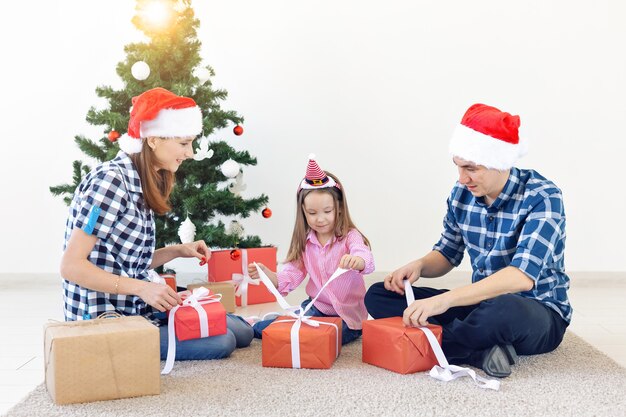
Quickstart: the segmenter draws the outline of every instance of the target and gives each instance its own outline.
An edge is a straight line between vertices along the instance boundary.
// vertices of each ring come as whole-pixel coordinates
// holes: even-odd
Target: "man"
[[[536,172],[513,167],[516,159],[524,153],[525,143],[518,136],[520,118],[483,104],[475,104],[467,110],[450,143],[450,151],[459,172],[459,178],[450,195],[441,238],[430,253],[396,270],[367,291],[365,302],[368,311],[374,319],[401,315],[406,326],[421,326],[429,322],[443,326],[442,347],[450,363],[471,365],[482,369],[489,375],[502,378],[511,374],[511,367],[517,360],[517,354],[530,355],[552,351],[558,346],[571,319],[572,311],[567,295],[569,279],[564,270],[565,218],[561,191],[551,182]],[[416,301],[407,307],[403,282],[407,278],[411,284],[421,278],[441,277],[460,264],[466,248],[469,254],[473,271],[471,284],[450,290],[442,290],[424,287],[413,287]]]

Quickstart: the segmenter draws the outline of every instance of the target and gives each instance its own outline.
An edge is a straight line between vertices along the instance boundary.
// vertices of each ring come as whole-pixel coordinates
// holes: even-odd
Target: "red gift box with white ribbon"
[[[180,341],[195,339],[226,334],[227,329],[226,318],[226,312],[222,304],[220,303],[221,295],[212,293],[207,288],[201,287],[193,290],[193,292],[185,291],[180,293],[183,303],[174,307],[169,311],[168,320],[168,350],[166,364],[162,374],[168,374],[173,367],[176,353],[176,338]]]
[[[239,252],[239,257],[231,257],[232,249],[212,251],[211,256],[207,264],[208,270],[208,282],[216,282],[229,281],[233,283],[235,287],[235,300],[237,306],[245,306],[253,304],[267,303],[276,301],[275,296],[271,294],[259,279],[252,279],[248,274],[248,263],[258,262],[263,264],[273,271],[276,271],[277,264],[276,259],[276,247],[265,247],[262,248],[237,249]]]
[[[267,367],[275,367],[325,369],[330,368],[341,352],[342,326],[342,319],[338,317],[315,317],[306,315],[317,299],[330,283],[349,270],[338,268],[322,287],[310,303],[305,307],[291,306],[277,290],[262,269],[255,263],[260,279],[267,289],[276,297],[277,301],[285,312],[285,316],[279,317],[263,331],[262,344],[262,366]]]

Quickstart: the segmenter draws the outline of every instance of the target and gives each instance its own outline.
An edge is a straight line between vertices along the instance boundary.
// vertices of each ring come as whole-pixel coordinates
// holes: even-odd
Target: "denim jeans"
[[[351,329],[347,326],[346,322],[342,320],[342,345],[347,344],[359,338],[362,334],[362,330],[355,330]],[[276,319],[269,319],[267,320],[259,321],[253,325],[254,335],[255,338],[262,338],[262,331],[271,324]],[[318,317],[331,317],[321,312],[313,305],[307,312],[307,315]],[[312,300],[308,298],[301,303],[301,308],[305,308]]]
[[[443,329],[442,348],[450,364],[467,364],[481,368],[484,353],[496,345],[511,344],[519,355],[531,355],[549,352],[555,349],[561,342],[568,324],[556,311],[536,300],[515,294],[504,294],[474,305],[453,307],[441,314],[429,318],[429,323],[441,325]],[[407,306],[405,296],[386,290],[383,283],[376,283],[366,292],[365,305],[370,315],[375,319],[402,315]],[[416,300],[432,297],[448,291],[424,287],[412,287]]]
[[[176,360],[200,360],[219,359],[227,357],[233,352],[235,348],[248,347],[253,338],[253,332],[251,326],[240,317],[232,314],[227,314],[227,330],[226,334],[196,339],[181,341],[176,340]],[[165,360],[167,355],[168,343],[168,325],[159,326],[160,332],[160,346],[161,360]]]

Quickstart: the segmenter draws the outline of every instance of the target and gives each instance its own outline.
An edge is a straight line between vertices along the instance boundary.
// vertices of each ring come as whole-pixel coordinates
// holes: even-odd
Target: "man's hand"
[[[445,312],[450,308],[444,293],[433,297],[414,301],[411,305],[406,308],[403,314],[403,323],[408,327],[416,327],[428,325],[428,318]]]
[[[347,254],[342,256],[341,261],[340,259],[339,267],[345,269],[351,269],[361,271],[365,268],[365,263],[364,259],[358,256],[355,256]]]
[[[384,278],[384,286],[388,291],[392,291],[402,295],[404,295],[404,280],[408,279],[411,284],[419,279],[421,272],[421,264],[419,260],[410,263],[394,271]]]

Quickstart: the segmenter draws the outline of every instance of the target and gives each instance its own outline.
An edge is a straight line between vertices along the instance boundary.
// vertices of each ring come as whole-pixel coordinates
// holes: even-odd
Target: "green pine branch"
[[[203,63],[200,54],[202,44],[197,37],[197,29],[200,23],[191,7],[191,0],[180,0],[184,8],[176,10],[170,26],[165,30],[150,28],[139,12],[149,0],[136,0],[137,13],[131,22],[146,35],[148,41],[129,43],[124,48],[125,58],[114,67],[124,85],[120,90],[102,84],[96,87],[96,95],[109,103],[103,110],[92,107],[87,111],[86,119],[89,124],[103,127],[103,135],[97,141],[78,134],[74,139],[80,150],[87,156],[101,162],[113,159],[119,151],[119,146],[108,139],[109,132],[114,129],[121,134],[126,133],[132,98],[151,88],[163,87],[179,95],[192,97],[203,112],[203,136],[216,135],[220,138],[209,145],[215,154],[211,158],[200,161],[189,160],[182,164],[176,174],[176,184],[170,198],[172,210],[164,216],[156,216],[157,247],[179,242],[178,228],[188,214],[196,226],[198,239],[204,239],[211,247],[261,247],[261,239],[256,236],[244,236],[239,242],[226,233],[223,222],[216,221],[216,216],[236,216],[246,218],[259,211],[268,203],[268,197],[264,194],[250,198],[236,196],[226,189],[228,179],[221,172],[220,167],[228,158],[237,161],[245,173],[245,167],[256,165],[257,160],[246,151],[236,151],[225,139],[236,139],[230,130],[233,125],[243,123],[244,118],[235,111],[222,109],[221,105],[228,95],[226,90],[213,88],[212,77],[216,74],[212,67]],[[73,166],[72,184],[63,184],[50,187],[50,192],[56,196],[62,196],[66,204],[70,203],[74,191],[91,168],[80,161],[74,161]],[[138,61],[145,61],[150,68],[150,75],[146,80],[138,81],[132,75],[131,68]],[[193,70],[200,65],[209,70],[210,78],[201,85]],[[165,2],[174,6],[177,1]]]

